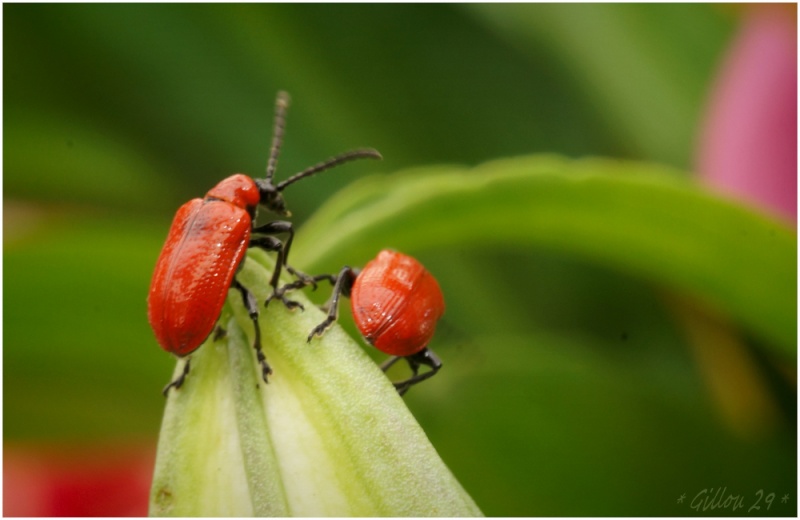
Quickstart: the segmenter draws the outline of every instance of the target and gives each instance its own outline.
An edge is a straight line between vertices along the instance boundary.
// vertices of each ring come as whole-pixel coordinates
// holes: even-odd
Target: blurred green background
[[[303,243],[302,223],[333,193],[362,176],[438,164],[476,165],[495,158],[543,152],[575,157],[600,156],[648,161],[690,171],[698,126],[718,64],[738,22],[736,9],[703,5],[6,5],[4,13],[4,333],[4,440],[7,444],[79,446],[95,443],[155,443],[164,402],[159,392],[172,373],[174,360],[158,348],[146,319],[146,296],[151,272],[176,207],[234,172],[262,175],[268,153],[275,92],[285,89],[293,96],[278,179],[345,149],[368,146],[380,149],[385,161],[355,163],[292,187],[286,198]],[[412,251],[439,279],[448,301],[447,317],[433,346],[446,363],[441,375],[408,395],[407,402],[444,459],[487,515],[692,515],[688,502],[701,490],[725,487],[751,505],[760,491],[791,496],[758,514],[796,514],[796,360],[761,348],[761,340],[699,305],[643,277],[567,252],[509,242],[487,248],[477,236],[459,248],[423,245]],[[714,389],[720,373],[691,339],[700,321],[724,337],[743,364],[722,375],[722,395],[735,395],[729,407]],[[748,514],[746,509],[704,512],[708,514]],[[375,249],[394,245],[390,234]],[[369,258],[347,260],[357,266]]]

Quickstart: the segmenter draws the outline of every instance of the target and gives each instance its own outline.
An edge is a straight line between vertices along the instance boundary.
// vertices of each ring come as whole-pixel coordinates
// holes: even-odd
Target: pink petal
[[[759,4],[745,7],[741,28],[728,50],[714,85],[701,134],[697,166],[705,183],[720,192],[762,208],[797,225],[797,39],[796,5],[779,5]]]

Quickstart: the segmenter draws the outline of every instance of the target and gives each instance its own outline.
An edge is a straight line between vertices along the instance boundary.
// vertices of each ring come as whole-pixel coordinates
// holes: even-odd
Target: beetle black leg
[[[405,380],[393,383],[398,392],[402,397],[412,386],[432,377],[441,369],[442,363],[436,354],[426,347],[418,353],[405,357],[413,373],[413,376]],[[391,358],[380,367],[385,370],[395,362],[398,358]],[[423,365],[428,366],[431,370],[420,374],[418,369]]]
[[[398,356],[392,356],[385,361],[380,365],[381,371],[385,372],[398,361],[404,357]]]
[[[180,376],[166,385],[162,391],[162,393],[166,398],[171,387],[176,389],[176,390],[180,388],[184,382],[190,370],[190,359],[187,358],[182,372]]]
[[[328,309],[328,314],[325,320],[315,327],[308,336],[307,340],[309,343],[314,336],[320,336],[337,320],[338,314],[338,303],[341,295],[349,296],[358,271],[345,265],[336,277],[334,288],[330,299],[327,305]]]
[[[254,348],[255,348],[258,361],[262,369],[262,378],[266,384],[268,381],[268,377],[272,372],[270,367],[262,350],[260,329],[258,321],[259,312],[256,298],[244,287],[238,281],[234,280],[233,287],[239,290],[242,296],[244,304],[248,311],[250,318],[254,324],[255,334]]]
[[[278,288],[274,288],[272,293],[267,298],[264,303],[266,308],[273,299],[278,299],[285,305],[287,309],[292,309],[299,308],[300,310],[304,310],[304,306],[297,301],[288,299],[285,295],[288,291],[295,289],[295,283],[287,284]],[[303,283],[300,287],[305,286]]]
[[[277,288],[282,267],[285,267],[292,275],[305,282],[305,285],[312,285],[315,290],[317,286],[315,277],[306,274],[294,268],[288,264],[288,258],[295,233],[291,222],[287,221],[273,221],[257,228],[253,229],[253,234],[273,235],[285,232],[288,236],[282,248],[279,252],[279,257],[274,270],[270,284],[273,288]]]
[[[283,264],[284,246],[280,240],[274,237],[268,236],[260,236],[255,238],[251,238],[249,247],[258,247],[269,252],[278,252],[278,257],[270,284],[274,290],[265,302],[265,306],[274,299],[280,299],[288,309],[300,308],[303,311],[303,306],[299,303],[285,297],[283,288],[278,288],[278,284],[280,272],[280,268]]]
[[[325,280],[329,281],[333,286],[335,283],[337,278],[333,275],[327,274],[321,274],[323,275],[308,276],[308,279],[300,279],[290,283],[285,284],[282,286],[273,294],[268,298],[267,303],[273,299],[281,296],[291,291],[301,289],[309,285],[314,285],[318,282]]]

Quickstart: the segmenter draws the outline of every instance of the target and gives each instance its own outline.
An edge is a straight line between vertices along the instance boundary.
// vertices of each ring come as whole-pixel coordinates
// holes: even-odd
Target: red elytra
[[[338,314],[338,303],[341,295],[349,296],[355,323],[367,341],[380,350],[393,356],[380,366],[385,371],[401,358],[407,361],[413,373],[408,379],[393,383],[401,396],[412,386],[435,375],[442,366],[442,362],[427,346],[434,334],[437,322],[444,313],[445,307],[443,295],[436,279],[414,258],[392,250],[383,250],[360,271],[346,266],[336,276],[324,275],[313,277],[314,282],[324,279],[334,280],[334,289],[330,300],[326,319],[314,328],[308,336],[308,342],[315,336],[321,336],[336,321]],[[310,284],[306,279],[289,285],[285,288],[297,288]],[[419,368],[424,365],[431,369],[419,374]]]
[[[148,296],[148,319],[162,348],[179,356],[186,356],[198,348],[210,334],[221,311],[236,272],[244,257],[250,242],[253,215],[260,199],[258,188],[252,178],[241,174],[237,174],[222,181],[206,194],[205,199],[194,199],[181,206],[175,216],[162,251],[157,261]]]
[[[436,325],[445,310],[443,295],[436,279],[414,258],[391,250],[383,250],[358,273],[350,292],[352,313],[357,327],[368,342],[385,353],[396,356],[409,356],[417,353],[426,347],[434,335]]]
[[[230,288],[235,288],[240,292],[254,327],[254,345],[264,381],[271,372],[261,346],[257,303],[254,296],[234,278],[245,257],[248,247],[257,247],[279,254],[270,283],[273,291],[265,303],[279,298],[288,308],[303,307],[298,303],[287,299],[278,284],[282,267],[306,284],[315,283],[311,277],[291,267],[287,260],[294,233],[291,223],[286,221],[273,221],[259,227],[253,227],[258,206],[277,214],[289,216],[281,192],[288,186],[299,180],[351,160],[365,158],[382,158],[377,151],[370,149],[355,150],[341,154],[304,170],[277,184],[272,183],[282,142],[285,117],[289,102],[288,93],[278,92],[273,131],[274,135],[265,179],[254,179],[242,174],[236,174],[223,180],[210,190],[203,199],[194,199],[181,206],[174,218],[164,246],[157,261],[148,296],[148,319],[162,348],[180,357],[187,356],[197,349],[211,333],[219,316]],[[181,386],[189,371],[188,359],[181,375],[165,387],[164,392]],[[288,234],[284,243],[273,235]]]

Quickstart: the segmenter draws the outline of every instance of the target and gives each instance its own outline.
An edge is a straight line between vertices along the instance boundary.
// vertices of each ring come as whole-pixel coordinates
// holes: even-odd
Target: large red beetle
[[[186,357],[199,347],[214,329],[229,289],[234,288],[240,292],[255,328],[254,346],[265,383],[271,371],[262,349],[258,321],[258,305],[253,295],[234,278],[243,261],[247,248],[258,247],[279,254],[270,283],[274,291],[267,301],[278,298],[289,308],[301,306],[297,302],[287,299],[284,290],[277,288],[282,267],[307,284],[314,284],[314,279],[293,268],[286,262],[294,235],[291,222],[279,220],[255,227],[255,219],[258,206],[279,215],[289,216],[281,193],[288,186],[299,180],[347,161],[363,158],[382,158],[374,149],[359,149],[336,156],[296,174],[277,184],[272,183],[281,146],[289,97],[282,91],[277,96],[272,145],[264,179],[254,179],[242,174],[236,174],[223,180],[208,192],[204,198],[190,200],[177,211],[154,271],[148,298],[148,319],[162,348],[180,357]],[[164,388],[164,393],[181,386],[189,371],[188,359],[182,374]],[[287,234],[285,243],[274,235]]]

